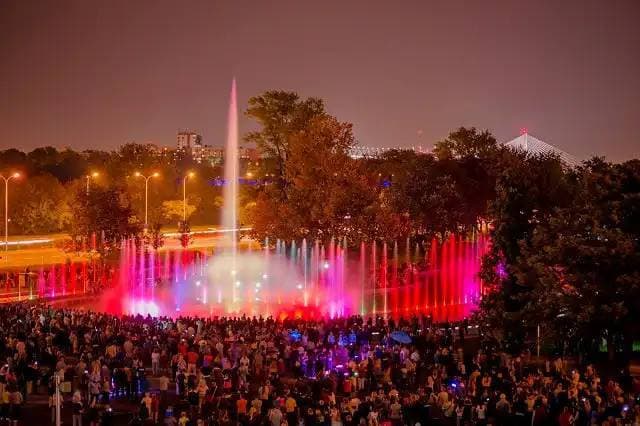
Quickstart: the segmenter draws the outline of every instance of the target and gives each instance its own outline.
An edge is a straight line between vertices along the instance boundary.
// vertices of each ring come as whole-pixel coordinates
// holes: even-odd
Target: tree
[[[185,206],[183,200],[168,200],[162,202],[163,217],[170,221],[178,221],[182,220],[185,212]],[[197,207],[196,205],[190,204],[187,201],[186,208],[186,217],[187,219],[196,211]]]
[[[8,170],[22,169],[27,168],[28,161],[25,153],[14,148],[11,148],[0,152],[0,169],[4,170]]]
[[[266,185],[261,188],[255,203],[250,204],[249,218],[253,224],[253,235],[260,239],[270,235],[288,239],[309,239],[347,236],[351,240],[363,239],[370,232],[365,229],[375,222],[375,210],[373,206],[377,199],[375,185],[361,165],[348,156],[354,142],[351,123],[343,123],[328,115],[319,115],[309,120],[304,129],[288,137],[287,156],[283,164],[285,187],[281,188]]]
[[[489,324],[489,329],[498,330],[509,330],[513,333],[509,339],[513,349],[517,351],[525,336],[522,324],[522,311],[533,296],[533,282],[518,280],[514,268],[521,257],[523,248],[531,247],[534,230],[538,224],[547,223],[556,209],[570,205],[573,190],[562,163],[557,157],[550,155],[529,156],[525,153],[504,151],[500,160],[502,170],[497,180],[494,199],[490,201],[488,215],[492,225],[490,233],[492,243],[489,252],[483,259],[481,276],[491,289],[481,302],[479,314],[483,324]]]
[[[640,163],[636,162],[616,166],[598,159],[593,159],[571,174],[576,189],[570,203],[553,211],[549,220],[536,223],[529,244],[521,243],[521,254],[511,268],[518,284],[532,288],[532,296],[528,298],[523,310],[523,318],[530,323],[539,323],[555,331],[552,337],[575,344],[581,340],[593,348],[602,339],[607,339],[610,361],[614,358],[614,337],[620,336],[628,357],[634,337],[640,334],[640,261],[639,236],[636,221],[637,209],[629,211],[629,200],[640,200]]]
[[[479,132],[475,127],[467,128],[461,127],[455,131],[450,133],[447,138],[435,144],[434,154],[438,160],[438,167],[442,172],[451,176],[457,187],[457,191],[465,201],[465,206],[461,220],[468,227],[482,218],[486,218],[489,201],[495,198],[496,180],[502,170],[501,162],[504,156],[509,154],[508,150],[499,146],[496,140],[490,132],[486,130]]]
[[[135,218],[127,194],[119,187],[110,188],[94,187],[87,196],[86,191],[78,190],[72,204],[73,214],[70,228],[71,236],[76,237],[82,237],[89,240],[93,233],[99,234],[104,232],[105,240],[117,246],[120,239],[137,235],[141,232],[142,226]]]
[[[124,166],[123,169],[134,170],[142,170],[159,165],[159,158],[156,153],[156,147],[151,144],[146,144],[128,143],[121,146],[113,156],[113,164],[117,166]]]
[[[18,234],[43,234],[62,231],[71,219],[71,213],[66,197],[65,189],[56,178],[48,174],[43,174],[29,178],[22,181],[14,181],[10,186],[10,204],[12,211],[10,215],[11,232]]]
[[[58,160],[53,169],[53,174],[58,178],[60,182],[65,183],[82,177],[87,174],[87,169],[88,165],[84,157],[80,154],[70,149],[66,149],[58,154]]]
[[[144,235],[144,242],[145,246],[150,246],[156,251],[164,245],[164,236],[162,232],[162,225],[157,223],[152,224]]]
[[[479,173],[474,166],[481,163],[476,159],[450,159],[440,160],[429,154],[416,153],[412,151],[389,151],[379,158],[367,161],[373,172],[377,174],[382,191],[380,204],[384,212],[383,217],[391,221],[398,233],[394,235],[389,235],[392,239],[411,236],[415,238],[429,240],[434,236],[444,237],[447,233],[471,230],[476,227],[480,219],[486,217],[487,204],[493,192],[488,190],[484,191],[480,189],[490,180],[486,173]],[[472,161],[478,164],[466,164]]]
[[[55,147],[47,146],[43,147],[37,148],[27,154],[27,158],[30,162],[36,172],[47,172],[51,173],[55,168],[59,161],[59,153]]]
[[[398,215],[410,217],[412,234],[427,238],[435,234],[443,235],[448,232],[455,232],[462,223],[462,217],[466,207],[465,202],[460,193],[453,177],[447,173],[441,173],[437,166],[437,162],[432,155],[419,154],[404,163],[404,170],[390,177],[390,184],[384,194],[388,203]]]
[[[460,127],[459,129],[449,134],[447,138],[436,143],[434,147],[434,154],[439,160],[454,159],[467,159],[471,158],[482,159],[487,159],[493,157],[498,149],[498,145],[496,140],[490,132],[486,130],[479,133],[475,127],[468,128]]]
[[[185,221],[180,221],[178,231],[180,234],[180,241],[182,248],[186,248],[190,245],[192,241],[191,230],[189,223]]]
[[[492,252],[504,261],[507,268],[516,262],[521,253],[522,244],[528,245],[532,236],[532,232],[536,224],[547,221],[555,209],[568,205],[571,199],[572,187],[567,177],[563,164],[558,158],[552,155],[543,155],[529,156],[521,152],[511,152],[506,154],[501,175],[496,184],[496,198],[490,201],[489,216],[494,224],[491,234],[492,242]],[[495,265],[489,265],[487,281],[496,282]]]
[[[325,114],[323,101],[317,98],[300,99],[299,95],[295,92],[277,91],[267,91],[261,95],[250,98],[248,102],[249,106],[245,114],[257,122],[261,126],[260,130],[247,133],[245,141],[253,143],[268,157],[274,159],[274,169],[269,172],[274,175],[274,182],[282,189],[288,185],[286,178],[286,164],[290,151],[290,138],[304,130],[313,118]]]

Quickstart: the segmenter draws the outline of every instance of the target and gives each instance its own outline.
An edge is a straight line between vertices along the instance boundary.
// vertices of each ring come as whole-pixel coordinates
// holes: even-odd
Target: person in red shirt
[[[187,374],[196,374],[196,366],[198,361],[199,355],[193,348],[187,353],[186,360],[187,358]]]
[[[160,399],[158,395],[153,393],[152,397],[151,406],[151,417],[154,423],[158,423],[159,419]]]
[[[561,426],[571,426],[573,423],[574,419],[572,414],[568,407],[564,406],[563,410],[558,419],[558,424]]]
[[[352,390],[352,383],[350,379],[349,378],[345,378],[343,382],[343,390],[344,394],[349,395],[351,394]]]
[[[184,356],[186,356],[186,355],[188,351],[188,346],[185,340],[186,339],[182,339],[178,346],[178,352]]]
[[[212,367],[213,362],[214,358],[212,354],[210,353],[206,353],[203,358],[203,367]]]
[[[243,394],[241,393],[239,398],[236,402],[237,413],[240,418],[244,418],[247,414],[247,401]]]

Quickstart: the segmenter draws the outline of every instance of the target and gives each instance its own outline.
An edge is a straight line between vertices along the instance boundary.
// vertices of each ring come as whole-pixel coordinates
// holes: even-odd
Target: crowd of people
[[[498,344],[482,339],[475,327],[465,322],[454,325],[432,324],[427,316],[398,321],[356,317],[318,320],[257,318],[179,318],[128,316],[56,308],[41,304],[16,303],[0,306],[0,352],[7,360],[0,372],[0,420],[20,424],[26,408],[37,394],[47,393],[51,414],[42,423],[55,422],[58,411],[65,415],[71,414],[73,425],[158,424],[187,426],[192,425],[344,426],[359,425],[560,425],[619,424],[640,425],[640,381],[623,372],[615,376],[603,377],[593,365],[574,366],[561,357],[542,361],[525,352],[514,356],[499,350]]]

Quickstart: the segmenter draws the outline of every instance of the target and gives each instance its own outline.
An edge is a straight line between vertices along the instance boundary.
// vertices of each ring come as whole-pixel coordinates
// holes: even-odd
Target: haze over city
[[[0,4],[0,86],[4,94],[0,103],[0,148],[15,147],[26,151],[45,145],[109,150],[131,141],[174,146],[177,131],[187,129],[199,132],[207,144],[223,145],[229,83],[234,76],[238,79],[239,109],[244,110],[248,98],[269,89],[291,90],[324,99],[330,112],[343,121],[353,122],[357,142],[369,146],[430,146],[459,125],[490,129],[499,141],[511,140],[525,126],[532,134],[582,159],[599,154],[617,162],[640,155],[636,129],[640,118],[640,25],[640,3],[636,1],[598,2],[594,1],[386,2],[379,1],[321,2],[229,2],[191,1],[186,5],[168,1],[119,1],[104,3],[77,1],[31,2],[8,0]],[[249,121],[241,117],[240,132],[251,129]]]

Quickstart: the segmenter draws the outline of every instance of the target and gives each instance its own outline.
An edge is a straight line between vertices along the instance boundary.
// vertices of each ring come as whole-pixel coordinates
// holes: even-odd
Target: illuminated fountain
[[[213,255],[205,250],[146,250],[133,240],[122,241],[119,264],[101,268],[99,262],[85,262],[40,267],[21,292],[22,297],[56,298],[83,294],[97,284],[108,289],[97,304],[93,301],[84,307],[115,313],[133,313],[176,316],[183,315],[275,315],[280,316],[331,317],[355,314],[383,316],[396,318],[418,314],[431,314],[436,321],[460,319],[469,315],[483,294],[483,284],[478,277],[481,257],[487,251],[489,240],[483,233],[463,237],[451,235],[443,241],[433,240],[428,244],[417,245],[409,240],[400,244],[393,242],[359,243],[360,250],[346,249],[346,241],[308,242],[265,241],[261,250],[239,250],[235,259],[237,269],[233,269],[228,247]],[[5,293],[17,296],[16,291],[6,287]]]
[[[224,200],[221,222],[225,236],[217,242],[215,251],[194,249],[162,250],[157,252],[133,240],[124,240],[121,245],[119,263],[111,270],[99,270],[95,264],[59,265],[41,269],[29,294],[39,297],[55,297],[82,293],[97,283],[111,289],[104,292],[99,302],[86,307],[110,312],[176,316],[185,315],[259,315],[319,317],[326,316],[332,317],[359,314],[367,316],[377,315],[395,318],[417,314],[430,314],[437,320],[456,320],[468,315],[483,294],[483,286],[478,277],[481,257],[488,249],[488,238],[479,232],[462,237],[451,235],[443,241],[434,240],[426,244],[413,241],[397,242],[349,243],[346,239],[332,238],[327,241],[264,241],[260,250],[238,248],[237,209],[239,174],[238,151],[238,126],[236,88],[234,80],[231,90],[225,159]]]

